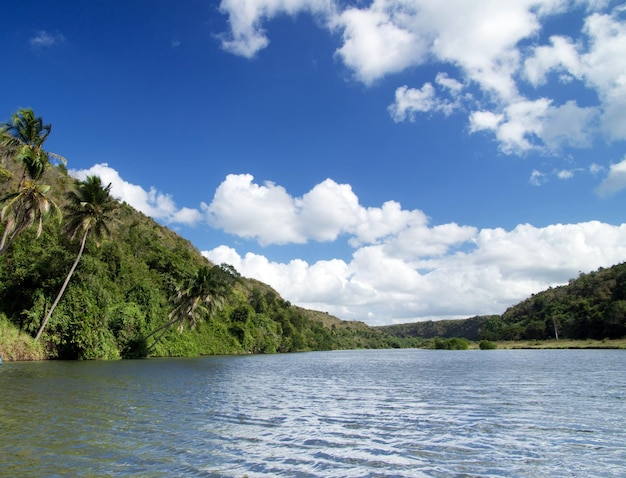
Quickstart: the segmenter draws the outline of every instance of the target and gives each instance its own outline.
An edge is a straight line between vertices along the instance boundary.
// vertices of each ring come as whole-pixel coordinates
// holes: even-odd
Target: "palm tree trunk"
[[[178,317],[176,317],[165,324],[159,327],[144,337],[143,340],[146,340],[155,335],[159,332],[162,332],[158,336],[148,348],[149,351],[152,350],[168,331],[174,323],[180,320]]]
[[[558,320],[554,317],[552,318],[555,335],[555,339],[558,340],[559,340],[558,329]]]
[[[38,340],[42,334],[45,327],[62,296],[79,262],[85,247],[87,236],[90,229],[86,229],[84,233],[82,238],[81,243],[78,254],[63,284],[59,292],[45,318],[35,338],[35,341],[39,341]]]

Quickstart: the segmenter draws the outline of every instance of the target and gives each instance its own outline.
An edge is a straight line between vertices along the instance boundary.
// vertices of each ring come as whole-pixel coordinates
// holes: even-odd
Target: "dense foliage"
[[[428,339],[431,338],[447,338],[462,337],[474,341],[481,339],[481,327],[487,317],[477,316],[468,319],[427,321],[393,325],[380,327],[380,329],[393,336],[402,338],[419,337]],[[499,316],[490,316],[496,318]]]
[[[189,242],[125,204],[108,209],[107,225],[111,237],[96,241],[99,235],[75,231],[83,217],[76,207],[86,202],[76,199],[84,186],[69,177],[63,163],[54,165],[46,162],[36,176],[37,185],[46,184],[45,197],[64,212],[62,221],[53,220],[45,214],[33,215],[0,257],[0,319],[6,328],[11,326],[30,336],[35,336],[59,291],[63,292],[40,339],[47,358],[90,359],[154,356],[186,356],[206,354],[267,353],[354,348],[398,346],[399,341],[361,323],[341,321],[327,315],[298,308],[283,299],[267,285],[241,277],[231,266],[210,264]],[[24,162],[10,142],[3,140],[0,152],[0,169],[3,173],[0,182],[0,198],[12,198],[29,171],[24,172]],[[8,228],[9,210],[0,226],[0,234]],[[22,217],[24,210],[14,209],[14,217]],[[64,290],[61,285],[70,277]],[[20,207],[32,204],[20,203]]]

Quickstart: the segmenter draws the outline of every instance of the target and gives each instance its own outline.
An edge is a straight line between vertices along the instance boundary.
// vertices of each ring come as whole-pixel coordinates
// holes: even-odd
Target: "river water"
[[[619,477],[626,473],[626,350],[517,350],[469,351],[374,350],[186,359],[153,359],[142,361],[5,363],[0,366],[0,476],[5,477],[336,477]]]

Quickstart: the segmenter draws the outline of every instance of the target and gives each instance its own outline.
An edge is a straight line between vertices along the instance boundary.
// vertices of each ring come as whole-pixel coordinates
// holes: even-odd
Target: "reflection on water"
[[[3,363],[0,367],[0,477],[78,476],[199,477],[285,476],[290,477],[438,477],[461,476],[545,476],[557,477],[622,476],[626,467],[626,433],[622,424],[626,411],[626,351],[455,351],[394,350],[333,352],[284,355],[108,362]]]

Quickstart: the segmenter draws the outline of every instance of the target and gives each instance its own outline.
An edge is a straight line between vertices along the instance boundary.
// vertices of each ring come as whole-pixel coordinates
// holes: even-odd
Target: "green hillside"
[[[88,234],[83,254],[38,342],[33,340],[78,255],[80,234],[72,238],[68,231],[72,213],[69,193],[77,190],[78,183],[69,176],[63,163],[54,161],[54,156],[39,157],[36,145],[25,146],[26,156],[20,154],[22,145],[11,144],[9,136],[4,136],[0,153],[0,198],[4,198],[0,233],[11,232],[18,229],[21,211],[41,205],[44,198],[64,213],[57,218],[54,214],[33,215],[29,224],[0,255],[0,354],[6,359],[45,358],[82,359],[110,359],[122,357],[161,356],[192,356],[206,354],[266,353],[392,346],[398,341],[362,323],[345,322],[327,315],[298,308],[285,301],[269,285],[241,277],[231,266],[211,264],[191,243],[125,204],[115,204],[107,224],[110,234],[99,241]],[[7,208],[17,190],[31,195]],[[194,298],[191,292],[204,279],[205,289]],[[38,232],[39,218],[43,227]]]
[[[539,293],[506,310],[502,315],[480,316],[462,320],[427,322],[380,327],[385,332],[398,337],[420,337],[424,338],[441,337],[462,337],[471,340],[536,340],[561,339],[583,340],[590,339],[617,339],[626,337],[626,262],[609,268],[604,268],[588,273],[581,273],[577,279],[570,280],[568,285],[552,288]]]

